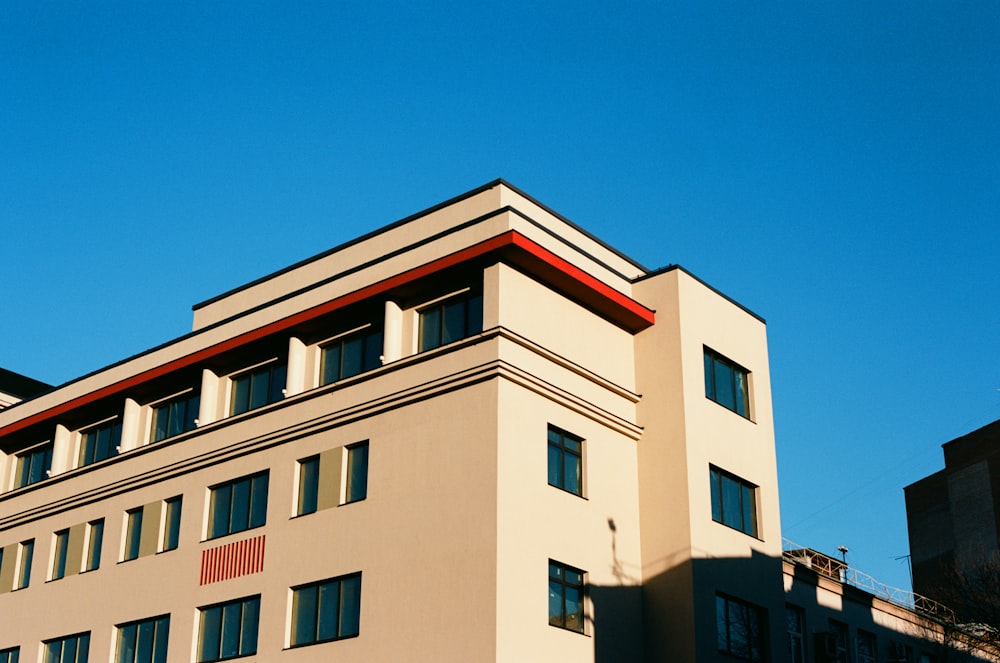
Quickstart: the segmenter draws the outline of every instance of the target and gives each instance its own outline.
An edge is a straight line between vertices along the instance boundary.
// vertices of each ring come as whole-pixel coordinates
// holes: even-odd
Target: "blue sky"
[[[501,176],[651,268],[677,262],[768,320],[784,536],[826,552],[847,544],[851,563],[893,585],[907,586],[903,486],[943,466],[940,444],[1000,417],[1000,4],[985,2],[706,3],[425,3],[7,2],[0,17],[0,366],[58,384],[189,331],[190,305]]]

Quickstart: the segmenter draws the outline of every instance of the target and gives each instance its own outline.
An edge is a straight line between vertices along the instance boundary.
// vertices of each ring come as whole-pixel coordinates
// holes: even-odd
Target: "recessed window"
[[[253,369],[232,378],[232,394],[230,414],[235,415],[282,400],[286,382],[287,364],[283,362],[276,362]]]
[[[426,351],[467,337],[482,331],[483,306],[482,294],[470,291],[434,304],[419,311],[419,351]]]
[[[33,557],[34,539],[19,543],[18,554],[18,563],[16,569],[14,590],[28,587],[30,580],[30,576]]]
[[[876,637],[873,633],[859,629],[857,636],[857,663],[876,663],[877,654]]]
[[[116,628],[118,633],[115,657],[115,663],[166,663],[169,631],[169,615],[166,615],[120,625]]]
[[[65,577],[66,573],[67,555],[69,544],[70,531],[67,529],[55,533],[54,538],[54,544],[53,561],[51,575],[51,580],[56,580]]]
[[[0,663],[19,663],[19,647],[0,650]]]
[[[182,496],[177,496],[164,501],[164,522],[163,533],[160,545],[160,551],[169,551],[178,548],[181,518],[182,504]]]
[[[153,420],[151,432],[151,441],[155,442],[193,430],[196,426],[196,421],[199,415],[200,399],[200,394],[196,392],[182,395],[153,406]]]
[[[15,471],[15,488],[31,485],[47,478],[51,470],[53,444],[49,442],[17,455]]]
[[[268,488],[268,472],[264,472],[242,478],[211,488],[208,538],[215,538],[265,525]]]
[[[198,652],[197,663],[206,663],[256,654],[260,604],[260,595],[206,607],[200,609]]]
[[[834,636],[834,650],[833,663],[848,663],[849,647],[849,628],[847,624],[830,618],[829,623],[830,630]],[[906,661],[912,660],[912,656],[906,657],[898,657]]]
[[[361,574],[354,574],[293,588],[291,646],[313,644],[359,635],[361,580]]]
[[[584,633],[584,601],[585,573],[578,569],[550,560],[548,565],[549,569],[549,625],[556,626],[580,633]]]
[[[704,351],[704,366],[706,397],[746,418],[750,418],[748,371],[725,357],[706,347]]]
[[[316,455],[299,461],[298,473],[299,478],[296,515],[300,516],[316,512],[318,505],[319,481],[320,456]]]
[[[758,531],[756,497],[757,487],[736,476],[710,466],[710,478],[712,501],[712,517],[715,521],[754,537],[758,537]]]
[[[87,528],[87,547],[85,553],[85,571],[91,571],[99,568],[101,555],[104,525],[104,519],[89,522]]]
[[[338,339],[322,347],[321,368],[321,385],[329,384],[379,367],[382,363],[380,359],[383,349],[383,330],[369,328]]]
[[[81,434],[80,452],[78,465],[82,467],[117,455],[121,441],[121,420],[115,420],[90,429]]]
[[[548,484],[577,495],[582,495],[582,466],[583,440],[567,432],[550,425],[548,429]]]
[[[717,623],[717,643],[719,651],[741,659],[756,662],[764,660],[764,636],[765,613],[762,608],[728,596],[717,594],[716,599]]]
[[[44,663],[87,663],[89,653],[90,633],[87,632],[44,642]]]
[[[140,553],[141,536],[143,519],[143,508],[139,507],[126,512],[126,523],[124,547],[122,561],[128,561],[138,558]]]
[[[805,663],[805,615],[803,609],[794,605],[786,604],[786,629],[789,642],[790,663]]]
[[[368,442],[347,446],[347,470],[346,475],[347,481],[345,493],[345,503],[349,503],[364,500],[367,494],[368,462],[368,455],[369,447]]]

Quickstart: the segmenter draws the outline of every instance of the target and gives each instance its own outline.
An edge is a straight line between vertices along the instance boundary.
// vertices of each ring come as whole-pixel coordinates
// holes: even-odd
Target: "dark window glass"
[[[764,660],[764,648],[763,643],[764,625],[763,608],[723,595],[716,595],[717,621],[717,642],[719,650],[735,657],[755,662]]]
[[[15,488],[31,485],[47,478],[51,468],[53,445],[49,443],[35,448],[17,456],[17,462],[15,472]]]
[[[91,429],[83,433],[82,437],[79,460],[79,466],[85,466],[117,455],[121,439],[121,422],[117,420]]]
[[[788,637],[789,647],[789,659],[791,663],[805,663],[805,622],[804,611],[800,608],[790,604],[786,606],[786,629]]]
[[[211,489],[209,539],[265,525],[268,488],[268,473],[264,472],[259,474],[241,478]]]
[[[104,523],[104,519],[91,522],[88,526],[88,537],[86,557],[85,571],[91,571],[99,568],[102,546]]]
[[[311,644],[355,636],[359,633],[361,578],[360,573],[293,588],[291,642],[293,646]]]
[[[44,663],[87,663],[88,659],[90,636],[89,632],[44,642],[45,652]]]
[[[857,637],[857,663],[875,663],[877,654],[876,639],[873,633],[859,629]]]
[[[756,486],[714,467],[710,467],[710,479],[712,499],[712,516],[713,520],[752,536],[758,536],[758,530],[756,514]]]
[[[247,372],[233,378],[231,414],[235,415],[281,400],[286,384],[287,365],[283,362],[269,364]]]
[[[346,503],[364,500],[367,494],[368,460],[369,444],[365,442],[347,448],[347,472]]]
[[[735,412],[746,418],[750,417],[748,382],[748,371],[728,359],[705,347],[704,353],[706,397]]]
[[[22,589],[28,587],[30,581],[30,577],[33,555],[34,539],[20,543],[19,551],[20,553],[19,565],[17,569],[17,576],[15,585],[15,589]]]
[[[182,497],[178,496],[165,501],[165,521],[161,551],[175,550],[178,546],[182,506]]]
[[[55,534],[55,547],[53,559],[52,580],[63,578],[66,574],[67,555],[69,540],[69,530],[63,530]]]
[[[162,616],[119,626],[115,658],[115,663],[166,663],[167,649],[169,633],[169,616]]]
[[[319,456],[313,456],[299,462],[299,484],[296,515],[303,515],[314,513],[318,508]]]
[[[368,329],[334,341],[324,347],[322,353],[321,384],[328,384],[377,368],[381,365],[380,357],[383,349],[383,333],[381,329]]]
[[[199,417],[200,399],[200,393],[186,394],[154,407],[153,412],[152,442],[156,442],[192,430],[196,427],[195,420]]]
[[[549,565],[549,624],[581,633],[584,633],[584,615],[583,611],[584,593],[584,572],[550,560]]]
[[[577,495],[582,495],[582,452],[583,440],[553,426],[548,427],[548,483],[552,485]]]
[[[127,561],[135,559],[139,556],[140,550],[141,534],[143,515],[143,509],[140,507],[127,512],[127,516],[125,546],[123,556],[123,561]]]
[[[482,294],[469,292],[433,305],[420,312],[419,348],[421,352],[482,332]]]
[[[200,630],[197,662],[202,663],[256,654],[260,596],[254,596],[200,609]]]
[[[11,648],[0,651],[0,663],[19,663],[19,647]]]

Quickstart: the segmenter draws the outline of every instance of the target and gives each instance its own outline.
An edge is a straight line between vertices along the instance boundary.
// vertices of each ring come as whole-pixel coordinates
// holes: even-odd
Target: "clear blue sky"
[[[190,305],[498,177],[505,178],[649,267],[678,263],[768,319],[784,533],[790,540],[828,551],[848,544],[852,563],[893,585],[908,586],[906,534],[902,487],[943,466],[939,444],[1000,417],[1000,3],[987,2],[589,3],[427,3],[9,2],[0,18],[0,366],[58,384],[189,331]]]

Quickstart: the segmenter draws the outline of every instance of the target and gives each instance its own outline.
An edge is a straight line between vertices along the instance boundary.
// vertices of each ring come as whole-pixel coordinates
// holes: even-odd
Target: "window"
[[[82,467],[117,455],[121,441],[121,423],[118,419],[98,426],[82,433],[78,466]]]
[[[786,607],[786,628],[788,636],[789,648],[789,659],[791,663],[805,663],[805,618],[803,609],[793,605],[789,604]]]
[[[859,629],[857,640],[857,663],[875,663],[877,652],[875,634]]]
[[[99,568],[102,545],[104,523],[104,519],[99,520],[88,523],[87,542],[87,547],[85,555],[85,571],[91,571]]]
[[[706,347],[704,351],[704,365],[706,392],[706,397],[746,418],[750,418],[748,382],[748,371],[724,357]]]
[[[582,633],[584,632],[584,572],[551,560],[549,564],[549,624],[555,626]]]
[[[117,626],[118,634],[115,657],[115,663],[167,663],[167,649],[169,630],[169,615],[157,617]]]
[[[737,477],[710,465],[710,477],[712,500],[712,517],[715,521],[755,537],[758,537],[758,526],[756,514],[756,495],[757,487]]]
[[[268,472],[263,472],[258,474],[238,479],[211,489],[209,531],[208,538],[214,538],[265,525],[268,485]]]
[[[15,488],[31,485],[47,478],[51,469],[53,446],[51,442],[25,452],[17,456],[15,475]]]
[[[557,428],[550,425],[548,429],[548,484],[557,487],[577,495],[582,495],[582,450],[583,440]]]
[[[45,653],[44,658],[44,663],[87,663],[89,651],[90,633],[87,632],[44,642]]]
[[[283,362],[270,364],[256,368],[232,378],[232,390],[231,415],[236,415],[281,400],[286,384],[287,365]]]
[[[19,647],[0,650],[0,663],[18,663],[19,659]]]
[[[833,661],[836,663],[848,663],[848,628],[847,624],[832,619],[829,620],[830,630],[834,635],[835,649],[835,653]]]
[[[197,662],[203,663],[256,654],[260,601],[260,596],[258,595],[200,609],[200,621]]]
[[[424,351],[482,332],[482,316],[483,302],[481,293],[474,294],[470,291],[458,296],[439,302],[419,311],[419,350]]]
[[[69,544],[69,529],[54,533],[54,537],[55,541],[51,576],[51,580],[62,579],[66,574],[67,553]]]
[[[169,551],[178,548],[182,501],[182,496],[178,496],[168,499],[164,503],[164,525],[162,538],[160,548],[161,551]]]
[[[22,589],[28,587],[30,580],[30,575],[33,555],[34,539],[20,543],[19,548],[18,565],[16,569],[16,577],[14,589]]]
[[[312,644],[355,636],[359,634],[361,574],[351,575],[293,588],[291,646]]]
[[[347,481],[345,495],[345,503],[349,503],[364,500],[367,494],[368,456],[368,442],[363,442],[347,447]]]
[[[381,366],[383,347],[383,330],[369,328],[333,341],[322,348],[321,367],[321,385],[329,384]]]
[[[127,561],[135,559],[139,556],[140,550],[142,522],[143,518],[143,508],[140,507],[126,512],[126,529],[123,556],[123,561]]]
[[[763,635],[765,630],[764,625],[764,612],[762,608],[718,593],[716,599],[717,621],[717,643],[719,651],[750,661],[764,661]]]
[[[299,477],[297,507],[296,515],[300,516],[316,512],[318,507],[319,477],[320,457],[316,455],[299,461]]]
[[[151,435],[151,441],[156,442],[192,430],[196,427],[195,423],[199,415],[200,399],[200,394],[195,392],[182,395],[159,404],[153,406],[153,419]]]

